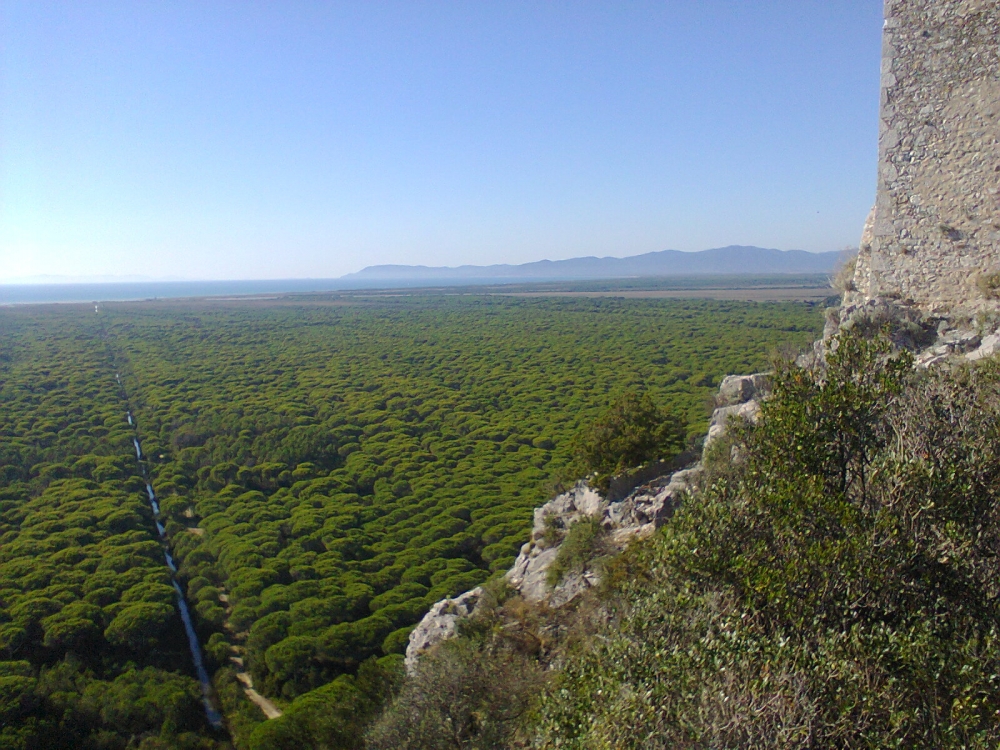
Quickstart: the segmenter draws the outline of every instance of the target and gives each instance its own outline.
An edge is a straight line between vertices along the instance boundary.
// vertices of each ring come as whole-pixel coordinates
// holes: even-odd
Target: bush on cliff
[[[409,675],[390,706],[369,731],[365,747],[369,750],[498,750],[502,748],[521,747],[519,731],[542,686],[544,676],[535,656],[538,643],[524,627],[501,626],[499,620],[482,613],[465,624],[463,637],[446,642],[422,656],[413,674]]]
[[[601,552],[606,534],[598,518],[585,518],[573,523],[559,545],[557,556],[546,572],[549,586],[554,587],[561,582],[567,574],[581,572],[592,559]]]
[[[540,704],[532,731],[536,748],[617,748],[996,747],[1000,739],[1000,562],[1000,370],[995,363],[952,371],[914,372],[909,355],[892,355],[886,341],[843,337],[825,372],[780,366],[757,425],[743,424],[733,435],[738,463],[719,473],[648,545],[636,545],[617,562],[607,624],[575,647]]]
[[[595,421],[580,432],[576,439],[576,454],[583,471],[596,474],[595,484],[604,490],[608,487],[611,477],[650,461],[671,458],[685,448],[686,425],[683,420],[660,410],[648,394],[629,390],[615,399]]]

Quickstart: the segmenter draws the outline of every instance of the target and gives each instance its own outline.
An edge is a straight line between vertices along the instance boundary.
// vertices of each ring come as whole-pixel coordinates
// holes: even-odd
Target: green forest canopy
[[[0,314],[0,748],[123,749],[131,735],[164,737],[172,748],[213,748],[212,732],[204,720],[198,683],[177,666],[191,662],[173,592],[135,461],[125,411],[115,383],[112,361],[94,318],[83,318],[79,308],[52,307],[43,312],[8,310]]]
[[[711,396],[724,374],[760,370],[776,348],[807,345],[822,323],[817,306],[683,300],[453,298],[416,296],[355,305],[220,306],[108,305],[97,315],[83,306],[0,311],[0,358],[3,442],[0,457],[0,643],[15,675],[7,732],[60,731],[45,674],[109,685],[124,678],[163,695],[162,678],[142,677],[149,668],[185,680],[184,694],[196,695],[197,685],[175,669],[184,659],[179,623],[161,619],[160,607],[171,603],[151,516],[131,456],[131,435],[113,376],[116,365],[128,386],[173,548],[204,639],[224,655],[227,642],[243,642],[247,665],[261,691],[285,702],[355,671],[362,659],[403,651],[408,631],[435,600],[465,591],[509,566],[528,532],[532,510],[551,492],[552,477],[572,461],[572,437],[622,391],[637,389],[690,425],[691,436],[704,432]],[[205,735],[206,727],[174,725],[162,706],[134,732]],[[101,715],[83,710],[73,730],[86,737],[120,732]],[[80,653],[101,654],[88,663]]]

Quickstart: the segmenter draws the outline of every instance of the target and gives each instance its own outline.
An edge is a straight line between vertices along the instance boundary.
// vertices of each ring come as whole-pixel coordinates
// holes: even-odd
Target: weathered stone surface
[[[478,587],[453,599],[445,599],[435,603],[410,635],[405,657],[405,664],[407,671],[412,672],[421,654],[442,642],[456,636],[459,621],[473,614],[481,599],[484,590]]]
[[[939,338],[939,346],[943,347],[947,353],[965,353],[970,352],[979,348],[982,342],[981,336],[976,331],[960,330],[946,330]]]
[[[637,488],[628,496],[619,502],[610,504],[606,509],[602,523],[611,533],[612,539],[617,546],[624,547],[631,538],[641,538],[647,536],[665,523],[673,514],[700,471],[696,466],[689,469],[678,471]]]
[[[557,532],[563,532],[572,524],[584,517],[597,515],[605,505],[604,499],[598,491],[582,481],[576,484],[573,489],[556,497],[534,511],[532,534],[532,540],[538,540],[538,544],[545,545],[546,529],[550,528]]]
[[[551,591],[547,581],[547,573],[558,553],[558,546],[546,546],[532,542],[524,544],[512,569],[508,572],[507,579],[511,586],[518,591],[527,601],[542,601],[546,599]]]
[[[1000,20],[1000,3],[992,0],[886,0],[883,42],[878,176],[876,204],[863,232],[854,280],[855,290],[844,294],[847,306],[878,298],[894,299],[926,311],[950,313],[1000,309],[1000,294],[982,290],[976,280],[1000,266],[1000,44],[996,43]]]
[[[983,338],[980,346],[966,355],[966,359],[974,361],[996,355],[1000,350],[1000,330]]]
[[[728,421],[733,418],[744,418],[755,422],[759,411],[759,401],[767,395],[769,387],[769,376],[764,372],[750,375],[728,376],[723,380],[716,401],[719,406],[714,411],[711,418],[708,433],[704,442],[704,449],[708,448],[712,443],[724,434]]]
[[[724,378],[720,386],[716,401],[717,406],[722,407],[743,404],[758,397],[766,391],[768,384],[768,376],[762,372],[750,375],[731,375]]]
[[[960,358],[970,361],[975,361],[1000,353],[1000,329],[984,335],[979,331],[968,328],[968,321],[962,317],[957,320],[948,317],[940,318],[925,317],[921,322],[922,330],[931,331],[932,338],[922,346],[918,345],[908,346],[914,354],[914,365],[919,368],[927,368],[942,363],[955,364]]]
[[[560,540],[573,524],[586,518],[598,519],[615,548],[624,548],[632,539],[648,536],[671,516],[700,469],[694,467],[668,474],[641,485],[620,500],[610,502],[584,482],[579,482],[571,491],[561,494],[535,511],[535,521],[530,541],[523,546],[513,567],[507,574],[507,582],[528,601],[544,602],[553,607],[561,606],[599,582],[598,573],[588,569],[567,575],[553,588],[548,583],[548,571],[558,555],[558,545],[552,542]]]
[[[693,464],[698,460],[700,453],[692,450],[687,450],[668,460],[654,462],[612,478],[610,482],[610,486],[605,496],[608,503],[613,503],[624,498],[639,486],[672,474],[677,471]]]
[[[754,422],[759,411],[759,403],[755,400],[751,400],[745,403],[718,408],[713,412],[708,433],[705,442],[706,448],[725,432],[726,426],[731,418],[736,417],[747,418]]]
[[[573,523],[588,517],[601,517],[607,509],[607,503],[601,494],[584,482],[578,482],[571,491],[559,495],[536,510],[530,541],[523,546],[513,567],[507,574],[507,582],[527,600],[536,602],[552,600],[553,596],[563,604],[586,589],[585,582],[568,576],[555,588],[563,590],[556,592],[548,584],[547,578],[548,572],[558,553],[558,542]]]
[[[890,338],[896,346],[913,351],[919,351],[936,342],[941,333],[939,329],[939,319],[928,316],[927,312],[911,305],[904,305],[890,299],[875,298],[856,304],[844,305],[839,312],[839,331],[854,331],[866,337],[873,336],[887,329]]]

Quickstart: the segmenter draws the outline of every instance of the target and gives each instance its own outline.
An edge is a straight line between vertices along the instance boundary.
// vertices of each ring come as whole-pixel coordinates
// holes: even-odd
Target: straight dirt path
[[[244,692],[248,699],[258,706],[268,719],[274,719],[283,715],[281,710],[276,707],[272,702],[257,692],[254,688],[251,676],[244,669],[243,660],[241,657],[231,656],[230,661],[234,666],[237,679],[243,687]]]

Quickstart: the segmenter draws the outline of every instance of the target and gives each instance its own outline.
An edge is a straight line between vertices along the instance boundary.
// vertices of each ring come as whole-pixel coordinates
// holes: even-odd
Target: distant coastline
[[[581,258],[510,265],[444,267],[408,266],[372,266],[339,278],[199,281],[137,279],[133,277],[83,282],[54,281],[58,277],[47,277],[35,283],[0,283],[0,305],[126,301],[206,297],[320,293],[372,289],[478,286],[611,280],[643,285],[651,279],[714,277],[788,276],[831,272],[840,260],[840,252],[810,253],[796,250],[784,251],[746,246],[731,246],[689,253],[669,250],[628,257]]]

